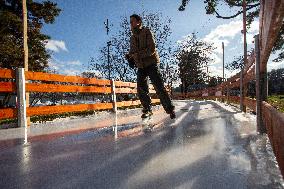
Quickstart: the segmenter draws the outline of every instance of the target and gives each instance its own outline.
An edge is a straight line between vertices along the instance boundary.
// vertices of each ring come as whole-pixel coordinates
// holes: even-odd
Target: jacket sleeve
[[[144,49],[138,51],[139,57],[142,58],[148,57],[154,54],[155,52],[155,43],[154,38],[152,32],[148,29],[147,28],[146,34],[147,42],[146,40],[147,47]]]
[[[136,53],[136,43],[133,35],[132,37],[131,35],[130,40],[130,47],[129,54],[133,54]]]

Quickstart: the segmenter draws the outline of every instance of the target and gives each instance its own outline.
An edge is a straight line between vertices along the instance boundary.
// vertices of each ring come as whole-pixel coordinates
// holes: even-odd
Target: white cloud
[[[58,40],[47,40],[46,49],[54,51],[54,52],[65,51],[67,52],[68,51],[66,47],[65,42],[61,40],[60,41]]]
[[[83,64],[78,60],[75,61],[67,61],[66,64],[71,65],[73,65],[78,66]]]
[[[223,24],[216,27],[215,29],[211,30],[211,32],[202,39],[207,42],[212,43],[217,47],[215,50],[215,52],[221,54],[222,52],[222,42],[224,42],[224,46],[228,46],[229,42],[230,42],[229,40],[234,38],[237,34],[241,32],[242,28],[242,21],[240,20],[236,20],[238,21],[231,21],[231,22],[227,24]]]
[[[223,24],[218,26],[210,31],[211,32],[202,39],[205,41],[214,44],[216,48],[211,56],[214,60],[210,65],[209,69],[210,75],[218,76],[222,76],[222,65],[221,67],[222,60],[222,56],[221,58],[222,52],[222,42],[224,42],[224,46],[227,46],[232,47],[228,50],[231,51],[238,49],[238,47],[230,42],[237,36],[241,36],[241,43],[243,43],[243,34],[242,36],[241,31],[243,28],[243,24],[241,18],[237,18],[239,19],[232,21],[227,24]],[[259,31],[259,23],[258,21],[254,21],[251,25],[247,32],[247,41],[248,45],[252,44],[254,37]],[[236,74],[238,72],[236,71],[226,71],[225,69],[225,73],[226,77],[230,77]]]
[[[210,64],[210,65],[214,65],[222,63],[222,60],[217,54],[213,53],[210,55],[211,60],[212,58],[213,60]]]
[[[253,21],[251,24],[249,29],[248,30],[249,33],[258,33],[259,31],[259,21]]]
[[[227,52],[229,51],[230,56],[232,55],[231,51],[236,51],[243,46],[239,44],[244,42],[243,41],[243,36],[241,32],[243,28],[242,18],[238,16],[238,18],[229,22],[230,23],[220,25],[214,28],[202,39],[206,42],[213,43],[213,44],[216,48],[210,56],[213,60],[209,65],[209,71],[210,75],[218,76],[222,76],[223,72],[222,63],[222,42],[224,42],[224,46],[228,48]],[[259,23],[258,21],[254,21],[251,25],[247,32],[247,41],[248,45],[252,44],[254,35],[258,33],[259,29]],[[238,72],[236,71],[227,71],[225,68],[225,73],[226,77],[229,77],[234,75]],[[180,40],[176,42],[179,44],[182,44],[184,40]],[[191,36],[192,35],[188,35],[183,37],[185,39]],[[236,36],[239,40],[237,41],[235,40]],[[278,65],[282,65],[281,64],[277,64],[277,67],[279,67]],[[231,42],[234,40],[234,43]],[[233,44],[236,43],[238,44]]]
[[[218,76],[222,77],[223,75],[223,69],[221,65],[210,65],[208,69],[209,71],[209,75],[212,76]],[[225,69],[225,78],[228,78],[234,75],[238,72],[237,70],[233,71],[230,71]]]
[[[270,70],[275,69],[284,68],[284,60],[280,62],[275,62],[269,61],[267,67],[268,67],[268,71],[272,71]]]
[[[247,43],[248,45],[253,44],[255,34],[248,33],[246,37],[247,39]],[[243,43],[243,39],[244,39],[242,35],[242,45]]]
[[[229,47],[229,51],[234,51],[238,48],[235,46],[230,48]]]
[[[210,31],[210,33],[206,35],[203,39],[205,42],[213,43],[213,44],[216,48],[210,56],[213,60],[211,64],[210,63],[209,71],[210,75],[218,76],[222,76],[223,74],[223,69],[221,64],[222,62],[222,58],[221,56],[223,52],[222,47],[222,43],[223,41],[225,47],[229,46],[230,42],[236,35],[241,33],[242,27],[242,21],[240,20],[235,20],[233,21],[232,21],[227,24],[223,24],[218,26]],[[228,75],[232,75],[228,72],[227,74],[225,71],[225,75],[230,76]],[[234,48],[238,48],[235,45]]]
[[[204,41],[212,43],[217,47],[215,51],[217,53],[221,54],[222,52],[222,48],[221,43],[224,42],[224,46],[228,46],[230,42],[236,35],[240,35],[242,36],[241,43],[243,43],[243,37],[241,34],[241,30],[243,29],[243,25],[242,20],[235,20],[233,21],[232,21],[227,24],[223,24],[218,26],[214,29],[207,35],[203,38]],[[259,32],[259,21],[253,21],[250,27],[247,32],[247,43],[251,45],[254,39],[253,37]]]
[[[82,64],[79,60],[71,61],[63,61],[53,58],[49,60],[49,66],[52,70],[56,70],[59,74],[71,75],[75,75],[82,74],[80,73],[84,71]]]
[[[258,32],[259,34],[259,21],[253,21],[250,26],[250,27],[247,31],[247,44],[249,45],[253,44],[254,38],[254,37]],[[243,45],[244,38],[242,34],[242,38],[241,42]]]
[[[206,34],[205,39],[211,39],[225,37],[229,37],[233,38],[236,34],[240,32],[242,28],[242,21],[240,20],[236,21],[232,21],[227,24],[223,24],[218,26],[214,29],[207,35]]]
[[[222,76],[223,72],[223,71],[222,67],[218,66],[209,66],[208,71],[209,69],[209,75],[214,76]]]
[[[62,74],[72,76],[81,74],[80,73],[80,71],[76,69],[71,68],[69,69],[60,70],[60,72],[58,73]]]

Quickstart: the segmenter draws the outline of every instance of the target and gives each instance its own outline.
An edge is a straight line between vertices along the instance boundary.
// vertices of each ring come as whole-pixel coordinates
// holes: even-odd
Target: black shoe
[[[170,118],[173,119],[177,118],[176,117],[176,115],[174,111],[173,110],[170,114]]]
[[[149,112],[144,112],[141,116],[141,118],[147,118],[153,115],[152,111],[147,111]]]

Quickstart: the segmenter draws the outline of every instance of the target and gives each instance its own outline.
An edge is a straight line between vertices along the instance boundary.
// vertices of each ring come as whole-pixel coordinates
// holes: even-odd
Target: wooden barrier
[[[77,76],[69,76],[56,74],[52,74],[40,72],[33,72],[27,71],[29,72],[25,72],[26,80],[37,81],[45,81],[56,82],[73,83],[82,84],[95,85],[106,86],[110,86],[110,80],[101,80],[94,78],[85,78]]]
[[[113,90],[116,94],[137,94],[137,84],[132,82],[114,81],[114,86],[111,86],[112,81],[108,80],[92,78],[85,78],[77,76],[67,76],[58,74],[54,74],[39,72],[35,72],[25,71],[25,79],[31,82],[25,84],[26,92],[49,93],[64,93],[68,92],[79,93],[111,94]],[[59,114],[69,112],[78,112],[92,110],[108,110],[113,109],[113,106],[117,105],[117,107],[126,107],[139,105],[141,104],[139,100],[131,101],[114,102],[117,104],[109,103],[81,104],[73,105],[40,106],[38,107],[27,107],[27,116],[47,115],[52,114]],[[0,82],[0,92],[5,93],[16,93],[16,83],[10,81],[8,82]],[[0,119],[17,118],[17,108],[4,108],[0,110]],[[8,69],[0,69],[0,79],[15,79],[15,71]],[[149,85],[149,93],[153,94],[155,91],[153,85]],[[152,103],[160,103],[159,99],[152,99]],[[115,91],[111,88],[115,86]]]
[[[17,116],[17,112],[15,108],[2,108],[4,109],[0,109],[0,119],[6,119],[15,118]]]
[[[90,93],[111,93],[111,88],[109,87],[105,87],[89,86],[85,86],[67,85],[49,84],[30,83],[27,83],[26,86],[26,91],[29,92],[43,92],[47,93],[52,92],[71,92]]]
[[[284,114],[278,111],[274,107],[267,103],[268,102],[263,101],[262,104],[263,119],[266,127],[267,133],[269,137],[272,147],[281,171],[282,175],[284,175]]]
[[[14,82],[0,82],[0,92],[11,93],[16,91],[16,87]]]
[[[15,76],[15,71],[10,69],[4,69],[0,68],[0,78],[9,79],[13,79],[17,76]]]
[[[112,103],[98,103],[94,104],[86,104],[70,105],[66,105],[48,106],[30,107],[27,108],[27,116],[43,115],[58,114],[70,112],[80,112],[90,110],[103,110],[112,109]]]

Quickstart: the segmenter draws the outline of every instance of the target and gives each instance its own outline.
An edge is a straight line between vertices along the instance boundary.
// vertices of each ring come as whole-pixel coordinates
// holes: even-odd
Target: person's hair
[[[142,19],[139,15],[135,14],[134,14],[129,17],[132,18],[132,17],[136,19],[136,20],[141,22],[142,25]]]

